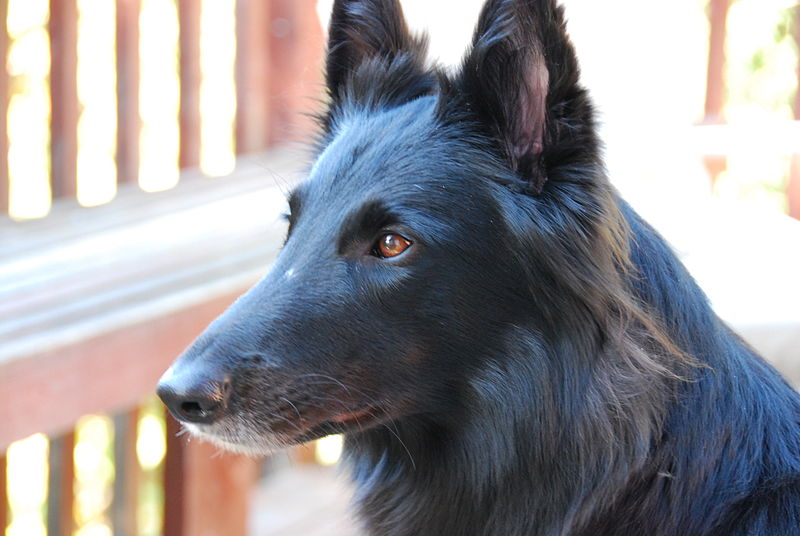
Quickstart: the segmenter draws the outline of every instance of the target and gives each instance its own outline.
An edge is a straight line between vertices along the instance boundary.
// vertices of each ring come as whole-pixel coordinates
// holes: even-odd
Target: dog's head
[[[194,432],[234,450],[263,451],[339,432],[358,432],[392,420],[411,418],[447,421],[467,403],[466,381],[490,359],[500,359],[506,333],[520,323],[537,322],[536,329],[546,331],[561,292],[580,293],[580,284],[560,281],[551,250],[564,225],[584,229],[573,244],[559,244],[559,255],[590,240],[605,184],[594,178],[599,165],[590,108],[584,91],[577,84],[577,62],[564,30],[563,11],[551,0],[489,0],[482,12],[471,49],[458,73],[447,75],[426,64],[424,40],[409,35],[398,0],[336,0],[330,26],[326,78],[330,101],[320,120],[322,132],[316,160],[306,180],[291,193],[287,242],[268,274],[212,324],[163,376],[158,392],[173,414]],[[533,292],[529,283],[533,271],[550,290]]]

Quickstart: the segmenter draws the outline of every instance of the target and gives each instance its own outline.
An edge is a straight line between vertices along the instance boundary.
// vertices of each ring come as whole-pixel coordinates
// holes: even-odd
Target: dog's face
[[[291,193],[287,242],[268,274],[212,324],[163,376],[158,391],[173,414],[194,432],[231,449],[258,453],[339,432],[355,433],[402,418],[444,420],[456,418],[467,394],[466,384],[487,357],[500,351],[505,332],[519,320],[512,313],[530,301],[527,289],[519,287],[525,269],[513,252],[531,247],[509,223],[509,212],[547,210],[532,194],[540,193],[547,178],[542,162],[546,141],[561,135],[559,125],[549,133],[544,123],[548,72],[536,35],[547,32],[528,23],[534,15],[557,26],[561,16],[548,2],[488,2],[481,17],[472,51],[461,74],[448,80],[424,64],[424,44],[408,35],[397,0],[339,0],[334,4],[326,75],[332,103],[321,120],[324,134],[308,178]],[[571,49],[560,32],[549,57],[568,68],[573,56],[559,56],[557,45]],[[530,39],[530,50],[521,52],[515,43]],[[551,224],[542,219],[543,233]]]
[[[180,393],[184,381],[192,392],[172,410],[196,432],[233,449],[256,450],[310,440],[330,433],[356,431],[403,416],[442,410],[459,386],[452,359],[464,365],[502,320],[500,311],[490,311],[504,265],[503,258],[479,258],[502,250],[499,213],[491,197],[492,181],[469,181],[476,171],[458,160],[468,148],[447,138],[451,133],[436,120],[436,97],[424,97],[391,110],[344,119],[336,128],[305,181],[291,193],[287,241],[268,275],[217,319],[173,367],[162,384],[162,397]],[[453,375],[442,384],[442,369]]]

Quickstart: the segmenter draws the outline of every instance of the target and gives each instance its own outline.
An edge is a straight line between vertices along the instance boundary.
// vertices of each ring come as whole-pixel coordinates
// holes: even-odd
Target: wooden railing
[[[247,458],[219,454],[216,448],[180,436],[176,422],[166,419],[166,455],[157,468],[143,468],[137,453],[142,403],[148,400],[161,373],[192,339],[265,271],[284,231],[277,217],[302,155],[281,147],[306,135],[311,123],[302,116],[321,96],[322,35],[314,0],[237,0],[236,4],[236,89],[235,148],[239,158],[236,170],[228,177],[212,180],[195,171],[201,162],[200,43],[200,10],[209,0],[176,0],[179,25],[180,134],[179,165],[183,170],[178,187],[158,194],[146,194],[138,187],[141,126],[139,84],[140,13],[146,0],[116,0],[117,197],[108,205],[87,209],[76,204],[80,108],[76,76],[78,57],[78,0],[49,0],[51,142],[49,148],[52,209],[45,219],[21,222],[0,218],[0,536],[9,524],[6,449],[13,442],[39,432],[49,437],[46,517],[47,535],[71,535],[76,528],[76,423],[83,415],[111,415],[113,434],[111,501],[104,509],[102,521],[120,535],[245,535],[248,492],[258,475],[258,464]],[[9,208],[8,138],[5,121],[0,121],[0,214]],[[144,487],[154,485],[160,490],[149,494],[160,504],[142,521],[140,499]],[[0,74],[0,116],[7,114],[11,80]],[[3,23],[0,27],[0,57],[7,56],[10,42]],[[5,21],[10,2],[0,0],[0,20]]]
[[[274,144],[304,138],[312,121],[301,113],[312,108],[322,95],[321,78],[322,33],[316,13],[316,0],[235,0],[236,18],[236,47],[235,70],[236,98],[235,144],[238,155],[259,152]],[[50,11],[46,28],[49,40],[49,97],[51,140],[49,149],[51,190],[54,198],[74,198],[77,190],[76,174],[79,145],[79,123],[82,110],[78,92],[78,0],[49,0]],[[140,112],[140,13],[145,0],[116,0],[115,56],[116,60],[117,146],[116,162],[118,183],[136,183],[139,171],[141,123]],[[178,45],[180,93],[179,119],[180,127],[180,168],[196,168],[200,163],[201,137],[201,110],[200,15],[203,4],[214,4],[209,0],[154,0],[148,3],[176,3],[180,28]],[[8,138],[5,121],[0,121],[0,214],[8,210],[9,196]],[[0,74],[0,116],[7,116],[10,93],[20,84]],[[9,55],[9,36],[4,25],[0,25],[0,58]],[[1,0],[0,20],[7,20],[9,3],[23,0]],[[35,0],[39,4],[48,0]]]
[[[0,339],[7,341],[0,349],[0,448],[38,431],[51,435],[49,518],[50,534],[71,534],[73,425],[82,414],[114,414],[116,474],[112,520],[118,534],[138,534],[130,528],[136,506],[138,465],[135,452],[137,408],[170,363],[234,298],[260,278],[277,250],[285,230],[279,216],[283,207],[283,188],[291,184],[299,157],[289,149],[243,161],[232,176],[216,182],[186,173],[177,189],[145,197],[131,188],[123,189],[117,203],[95,209],[88,221],[77,221],[85,209],[58,202],[47,220],[25,224],[0,224],[0,258],[15,260],[0,263]],[[164,465],[164,534],[244,534],[247,493],[256,476],[257,465],[252,460],[229,455],[216,457],[217,449],[179,436],[176,422],[167,420],[167,453]]]

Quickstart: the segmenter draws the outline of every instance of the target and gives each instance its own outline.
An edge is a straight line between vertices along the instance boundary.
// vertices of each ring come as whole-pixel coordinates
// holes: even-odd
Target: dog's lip
[[[334,416],[330,421],[333,422],[342,424],[357,423],[363,419],[369,419],[376,416],[376,409],[368,406],[368,407],[355,411]]]
[[[285,429],[278,431],[271,428],[267,435],[274,438],[274,444],[287,446],[305,443],[332,434],[343,434],[352,431],[363,431],[384,422],[388,417],[387,412],[378,406],[365,406],[360,409],[346,412],[329,414],[322,418],[299,421],[292,425],[295,430]],[[224,445],[228,448],[238,449],[242,447],[248,448],[249,442],[237,437],[221,432],[217,424],[185,424],[184,426],[192,433]],[[251,445],[253,449],[257,451],[258,445]],[[287,424],[288,418],[280,423]]]
[[[374,406],[368,406],[361,409],[344,413],[336,414],[331,417],[321,420],[311,427],[306,434],[303,434],[302,441],[330,434],[336,434],[345,433],[352,429],[364,430],[373,426],[381,422],[385,416],[385,412],[378,407]]]

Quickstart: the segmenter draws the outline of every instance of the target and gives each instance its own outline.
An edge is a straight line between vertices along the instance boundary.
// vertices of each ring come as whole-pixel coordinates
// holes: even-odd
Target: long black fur
[[[307,180],[292,193],[288,242],[268,275],[207,329],[162,382],[161,393],[189,392],[179,382],[226,387],[212,397],[225,406],[190,430],[230,448],[253,451],[310,440],[337,431],[346,433],[346,455],[357,489],[357,508],[370,535],[413,535],[775,535],[800,534],[800,396],[713,313],[706,298],[666,244],[616,193],[605,176],[590,100],[579,83],[577,61],[566,33],[563,10],[552,0],[489,0],[481,15],[471,49],[459,71],[450,75],[426,64],[424,40],[409,36],[398,0],[336,0],[331,21],[327,71],[330,105],[322,114],[316,161]],[[377,256],[374,243],[387,233],[402,234],[414,245],[392,260]],[[177,402],[170,399],[175,416],[190,420]]]

